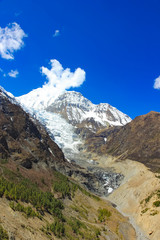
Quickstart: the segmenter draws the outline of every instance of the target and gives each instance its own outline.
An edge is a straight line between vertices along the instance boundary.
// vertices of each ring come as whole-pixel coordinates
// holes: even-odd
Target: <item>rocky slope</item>
[[[31,118],[17,103],[14,98],[10,97],[3,89],[0,89],[0,155],[3,160],[11,159],[16,162],[29,169],[31,169],[33,165],[49,165],[53,167],[57,165],[67,165],[67,161],[66,161],[62,152],[57,145],[53,142],[44,128],[37,120]]]
[[[149,112],[151,113],[137,117],[132,121],[125,126],[108,129],[100,131],[92,135],[87,141],[89,151],[96,151],[100,154],[105,154],[107,153],[114,156],[118,156],[120,160],[121,159],[126,159],[128,158],[133,160],[142,162],[143,163],[154,171],[158,171],[160,167],[160,147],[159,149],[160,143],[160,113],[156,112]]]
[[[107,168],[108,166],[115,169],[116,172],[123,174],[124,178],[120,186],[111,193],[106,199],[108,199],[116,205],[118,210],[124,213],[124,215],[129,217],[130,221],[136,229],[137,233],[137,240],[159,240],[160,229],[159,225],[160,217],[160,205],[155,203],[159,203],[160,197],[159,199],[160,183],[159,175],[152,172],[143,164],[139,162],[127,159],[123,160],[118,160],[118,158],[107,155],[98,156],[95,154],[93,154],[94,159],[98,162],[100,167]]]
[[[74,92],[67,92],[61,95],[57,98],[56,98],[54,102],[47,107],[46,110],[54,113],[58,113],[70,123],[75,126],[77,126],[80,124],[84,126],[82,127],[86,127],[92,131],[95,131],[104,127],[105,126],[109,125],[113,126],[118,125],[124,125],[130,121],[131,119],[126,115],[121,112],[117,109],[106,103],[102,103],[98,105],[96,105],[92,103],[87,99],[82,96],[82,94],[72,91]]]
[[[108,194],[109,187],[117,187],[120,183],[122,176],[118,175],[116,179],[114,171],[109,174],[113,176],[112,184],[105,185],[106,182],[101,171],[99,171],[100,173],[88,171],[87,169],[80,167],[75,164],[71,164],[64,156],[61,150],[56,143],[52,140],[43,126],[34,118],[33,118],[28,114],[18,105],[16,101],[13,97],[9,97],[6,92],[0,89],[0,157],[5,161],[11,160],[24,167],[28,169],[34,169],[38,168],[42,169],[55,169],[67,175],[75,178],[85,186],[93,192],[100,195],[104,194]],[[55,120],[52,125],[56,125]],[[63,135],[63,131],[61,134]]]
[[[83,94],[73,91],[68,91],[55,98],[49,94],[44,101],[44,96],[37,95],[34,97],[33,93],[38,92],[38,89],[37,89],[27,94],[17,98],[17,100],[21,102],[25,107],[29,109],[40,110],[44,110],[51,112],[60,114],[64,118],[70,123],[74,125],[81,123],[86,122],[88,128],[94,129],[94,125],[90,127],[88,122],[92,120],[97,124],[97,128],[108,125],[124,125],[132,120],[125,114],[121,112],[117,109],[106,103],[102,103],[98,105],[94,104],[90,101],[81,95]],[[42,98],[41,100],[40,102],[40,98]]]
[[[99,131],[95,134],[93,133],[90,137],[86,139],[86,147],[92,154],[92,158],[98,162],[101,167],[105,168],[110,167],[124,176],[120,186],[111,193],[107,198],[117,205],[117,209],[123,212],[127,216],[129,217],[131,222],[139,234],[138,235],[138,239],[142,240],[146,239],[159,240],[160,230],[158,223],[160,220],[160,182],[159,178],[160,160],[159,150],[160,140],[160,130],[159,126],[160,122],[160,113],[155,112],[151,112],[147,114],[136,118],[131,122],[124,126],[120,127],[112,127],[112,128]],[[139,226],[141,230],[139,231]]]
[[[111,126],[121,126],[131,121],[129,117],[107,103],[96,105],[92,103],[88,99],[84,98],[81,94],[77,92],[71,91],[66,92],[55,98],[51,93],[46,93],[46,96],[41,96],[38,89],[36,89],[31,92],[16,99],[21,103],[23,107],[33,115],[41,122],[43,123],[54,138],[55,142],[62,148],[65,153],[69,151],[77,152],[83,139],[91,133],[103,128]],[[53,122],[57,122],[54,126]]]
[[[41,117],[39,111],[35,111],[35,115],[41,118],[41,121],[49,127],[51,132],[55,133],[55,140],[60,143],[67,141],[70,132],[72,136],[70,140],[71,147],[63,148],[66,155],[70,160],[74,160],[78,163],[96,174],[101,175],[104,180],[104,185],[113,179],[115,175],[110,176],[109,174],[111,171],[122,176],[121,184],[112,189],[108,198],[117,205],[117,208],[129,217],[137,232],[137,239],[140,240],[148,239],[159,240],[159,227],[157,223],[159,222],[160,203],[159,198],[159,176],[156,177],[154,173],[149,171],[143,164],[152,169],[152,171],[158,171],[160,167],[159,144],[159,129],[160,114],[155,112],[150,113],[136,118],[132,121],[126,121],[127,125],[120,121],[119,124],[114,124],[116,122],[115,111],[113,115],[110,106],[106,104],[94,105],[87,100],[82,98],[80,94],[68,92],[62,95],[45,105],[42,115],[46,115]],[[56,130],[54,126],[51,126],[51,122],[61,123],[62,118],[64,122],[59,129],[59,125]],[[67,133],[65,140],[62,140],[63,127]],[[102,123],[107,114],[108,122]],[[108,193],[110,190],[109,186],[106,185]],[[74,148],[73,154],[68,154]],[[70,131],[70,126],[72,126],[72,131]],[[110,119],[113,124],[109,123]]]
[[[135,231],[126,218],[121,215],[110,203],[102,200],[91,194],[71,180],[56,171],[58,170],[71,176],[87,186],[93,188],[99,188],[98,177],[75,165],[69,163],[64,157],[63,153],[57,145],[50,137],[43,126],[36,120],[26,113],[17,103],[15,99],[1,88],[0,91],[0,183],[0,239],[3,239],[2,234],[5,235],[5,239],[49,239],[79,239],[121,239],[132,240],[136,239]]]

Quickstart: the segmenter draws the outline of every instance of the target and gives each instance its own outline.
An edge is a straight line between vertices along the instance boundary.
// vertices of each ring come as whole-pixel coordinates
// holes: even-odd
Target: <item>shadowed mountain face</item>
[[[0,92],[0,157],[5,160],[9,159],[8,158],[13,160],[20,164],[27,169],[31,169],[34,164],[40,165],[39,164],[46,166],[50,165],[50,167],[55,167],[62,164],[63,165],[68,164],[65,160],[62,152],[57,145],[52,141],[47,133],[43,127],[35,120],[30,118],[28,114],[24,112],[22,108],[14,102],[14,99],[11,100],[1,89]]]
[[[56,143],[51,139],[43,126],[23,110],[17,103],[13,97],[8,95],[4,90],[0,88],[0,221],[0,239],[28,239],[28,235],[31,240],[35,240],[48,239],[48,236],[53,239],[97,239],[97,230],[102,240],[106,240],[106,234],[111,239],[118,239],[120,231],[122,238],[128,240],[129,235],[131,240],[136,240],[135,230],[129,223],[127,218],[123,217],[110,203],[106,202],[91,194],[70,180],[62,174],[58,173],[56,170],[69,175],[85,185],[94,192],[98,192],[101,185],[102,192],[105,190],[103,186],[104,182],[98,184],[99,178],[76,165],[70,164],[64,157],[63,153]],[[101,221],[99,219],[103,212],[106,214]],[[96,219],[96,229],[95,224],[92,219]],[[106,227],[104,229],[104,221]]]
[[[95,151],[101,154],[107,153],[112,155],[117,156],[121,159],[125,159],[127,158],[138,161],[142,162],[153,170],[156,170],[160,168],[160,113],[154,112],[149,112],[151,113],[137,117],[132,121],[126,125],[121,127],[114,127],[110,129],[100,131],[87,140],[88,148],[91,151]]]
[[[104,194],[108,194],[108,190],[104,184],[105,180],[103,179],[101,175],[97,175],[97,173],[93,173],[73,163],[73,164],[66,160],[61,150],[56,143],[52,140],[44,127],[37,120],[33,118],[28,114],[19,106],[14,98],[8,96],[7,93],[0,89],[0,161],[6,163],[11,164],[25,168],[29,170],[39,170],[40,172],[44,170],[49,171],[56,170],[64,174],[71,176],[83,184],[87,188],[93,192],[100,195]],[[116,184],[120,184],[119,183],[116,178]]]

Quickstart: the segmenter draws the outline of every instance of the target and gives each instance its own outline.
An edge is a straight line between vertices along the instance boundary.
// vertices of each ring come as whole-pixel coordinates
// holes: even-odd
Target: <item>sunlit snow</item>
[[[62,117],[55,113],[51,113],[46,111],[37,111],[36,113],[35,111],[35,116],[40,122],[44,124],[51,134],[55,141],[59,146],[59,147],[63,149],[64,151],[69,149],[75,152],[78,152],[78,145],[82,143],[80,139],[77,134],[74,133],[74,127],[70,124],[64,119]]]
[[[42,89],[40,88],[35,90],[34,90],[27,94],[20,97],[16,98],[22,105],[26,111],[28,111],[42,123],[46,126],[52,137],[62,150],[66,153],[73,152],[78,153],[79,146],[82,144],[82,140],[79,135],[75,133],[76,124],[84,123],[87,128],[94,132],[97,130],[96,125],[100,127],[107,127],[108,125],[115,126],[120,126],[126,124],[132,120],[125,114],[121,112],[107,103],[103,103],[96,105],[86,98],[81,95],[83,94],[73,91],[68,91],[56,97],[52,95],[52,92],[45,92],[45,94],[42,94]],[[105,137],[104,139],[105,143],[107,140]]]

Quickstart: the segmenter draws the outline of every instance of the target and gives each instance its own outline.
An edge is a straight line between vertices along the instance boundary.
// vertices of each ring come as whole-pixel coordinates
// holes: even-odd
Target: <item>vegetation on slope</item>
[[[111,215],[111,212],[106,209],[101,209],[101,207],[98,211],[98,218],[100,222],[105,222],[107,218],[108,219]]]
[[[155,191],[153,192],[144,199],[141,202],[142,211],[141,212],[142,214],[146,214],[146,213],[152,216],[156,215],[160,213],[160,190]]]
[[[14,222],[14,216],[19,216],[18,219],[21,218],[21,224],[18,228],[22,228],[21,232],[30,231],[33,235],[33,239],[35,239],[35,231],[40,231],[43,236],[43,239],[53,239],[73,240],[84,239],[88,240],[99,239],[103,240],[107,236],[120,236],[117,230],[120,226],[120,222],[124,221],[114,208],[108,205],[97,197],[88,192],[77,184],[62,174],[52,170],[52,172],[49,183],[48,179],[49,175],[46,171],[42,176],[41,171],[35,172],[30,170],[25,170],[21,167],[12,166],[13,163],[11,162],[4,164],[0,164],[0,170],[1,174],[0,181],[0,201],[7,203],[10,207],[11,215],[9,212],[9,216],[13,217],[12,222]],[[31,176],[36,175],[35,181],[29,175],[25,175],[31,172]],[[31,221],[36,228],[28,225]],[[4,226],[6,226],[3,221]]]
[[[79,190],[84,194],[98,201],[101,199],[97,196],[90,193],[83,188],[79,185],[75,183],[74,182],[69,180],[68,177],[67,177],[62,174],[58,172],[54,172],[54,176],[56,177],[56,180],[53,181],[53,188],[54,192],[58,192],[62,194],[62,198],[68,197],[70,198],[74,197],[75,191]]]
[[[8,234],[7,233],[0,224],[0,239],[3,240],[8,240],[9,238]]]
[[[62,212],[63,207],[63,203],[59,200],[55,199],[51,193],[49,192],[44,192],[38,189],[38,187],[30,182],[28,179],[24,179],[24,180],[17,184],[9,181],[3,178],[0,178],[0,197],[3,197],[3,195],[9,200],[20,201],[32,204],[36,209],[36,210],[42,212],[42,213],[45,211],[59,218],[59,219],[63,219]]]

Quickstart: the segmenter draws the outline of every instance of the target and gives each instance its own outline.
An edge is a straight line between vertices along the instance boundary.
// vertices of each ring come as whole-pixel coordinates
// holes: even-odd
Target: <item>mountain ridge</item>
[[[100,128],[96,133],[83,126],[83,123],[75,123],[75,126],[71,124],[59,114],[44,110],[38,111],[32,111],[33,116],[27,114],[27,119],[31,118],[38,128],[41,126],[37,119],[42,118],[40,122],[44,123],[42,127],[45,132],[45,125],[54,130],[52,138],[63,138],[62,142],[68,144],[68,153],[74,146],[69,144],[77,142],[80,148],[74,149],[72,158],[76,163],[80,163],[81,168],[69,161],[63,160],[64,156],[61,152],[60,162],[63,164],[59,164],[59,158],[55,161],[47,158],[54,157],[55,153],[53,148],[48,146],[47,140],[50,136],[46,136],[44,144],[47,148],[47,152],[42,149],[36,148],[42,140],[37,131],[38,129],[34,131],[34,127],[26,121],[23,120],[26,113],[21,109],[22,115],[15,111],[8,111],[7,105],[5,108],[5,102],[8,102],[6,96],[4,103],[2,101],[1,115],[6,117],[5,121],[9,121],[7,128],[0,121],[6,142],[2,138],[1,145],[9,154],[11,151],[11,156],[15,159],[10,159],[7,164],[4,156],[0,165],[0,170],[3,174],[4,169],[2,164],[9,168],[14,166],[14,171],[20,171],[20,173],[31,174],[27,176],[32,180],[35,173],[34,181],[38,182],[44,188],[44,183],[47,183],[48,188],[52,188],[52,180],[47,169],[47,168],[43,168],[46,163],[45,159],[47,160],[50,170],[56,169],[66,174],[83,185],[91,191],[100,195],[111,194],[111,199],[113,193],[115,205],[120,197],[119,193],[119,189],[125,187],[123,197],[128,189],[128,180],[132,182],[134,178],[134,173],[132,170],[132,166],[136,166],[138,170],[138,174],[142,175],[142,172],[135,161],[131,161],[129,171],[126,167],[126,162],[121,162],[125,156],[122,151],[126,152],[126,148],[130,150],[134,147],[134,142],[132,142],[135,137],[140,136],[139,141],[144,134],[143,127],[147,126],[146,136],[151,133],[151,139],[154,134],[156,129],[156,113],[153,112],[149,114],[149,117],[141,116],[132,121],[123,126],[113,126],[106,129]],[[31,163],[26,159],[22,159],[20,148],[14,146],[17,134],[12,127],[12,121],[16,124],[16,128],[21,130],[20,132],[24,138],[19,138],[19,143],[23,145],[22,151],[27,149],[31,155]],[[133,223],[140,239],[147,239],[142,231],[135,226],[137,225]],[[147,198],[146,194],[151,192],[149,187],[148,193],[143,194],[140,193],[139,200]],[[41,163],[38,171],[37,159],[32,159],[33,155],[38,157]],[[78,143],[78,141],[82,135],[82,130],[84,134],[83,141]],[[13,104],[12,108],[20,108],[20,104]],[[68,143],[68,136],[74,134],[73,135],[70,143]],[[125,199],[122,199],[117,205],[121,206]],[[131,235],[126,232],[127,239],[131,239]],[[25,122],[30,130],[26,132]],[[97,154],[93,153],[92,149],[97,149]],[[150,234],[146,228],[147,227],[143,226],[147,234]],[[11,141],[7,134],[12,134]],[[138,201],[136,207],[141,208]],[[15,157],[15,153],[19,156],[17,160]],[[22,127],[24,123],[24,131],[21,131]],[[87,151],[87,147],[91,147],[89,152]],[[144,144],[144,142],[137,141],[137,147],[139,142]],[[41,151],[39,155],[36,154],[40,149]],[[114,158],[110,157],[109,154],[113,154]],[[158,229],[157,231],[153,228],[156,234],[158,234]],[[13,116],[19,117],[18,121]],[[103,111],[104,106],[103,103],[101,106]],[[147,125],[145,119],[149,119]],[[12,144],[8,145],[8,139]],[[16,166],[18,166],[20,170],[16,170]],[[140,211],[140,214],[139,219],[142,220]],[[61,196],[59,193],[54,196]],[[135,122],[139,122],[139,127]],[[114,152],[107,150],[111,150],[114,148]],[[86,134],[87,129],[90,133]],[[87,142],[89,136],[90,142]],[[151,132],[152,126],[154,131]],[[2,116],[0,120],[4,120]],[[129,145],[130,138],[132,140]],[[42,170],[46,169],[46,173]],[[92,120],[92,119],[89,120],[89,124]],[[65,106],[63,105],[59,110]],[[70,135],[65,136],[66,133]],[[61,124],[61,128],[59,129],[60,124]],[[129,175],[126,174],[127,170]],[[75,154],[77,149],[77,155]]]
[[[121,127],[114,127],[110,129],[102,130],[94,135],[94,133],[90,139],[86,140],[88,145],[89,150],[92,151],[97,150],[101,154],[109,154],[115,156],[120,158],[118,159],[126,159],[128,158],[132,160],[139,161],[143,163],[154,171],[158,171],[160,167],[160,152],[159,148],[160,142],[160,113],[158,112],[152,111],[147,114],[139,116],[126,125]],[[99,146],[98,148],[95,146]],[[106,139],[106,141],[103,140]]]
[[[81,93],[73,91],[66,91],[66,92],[59,95],[59,96],[55,97],[50,94],[45,98],[44,98],[38,94],[37,93],[36,98],[32,97],[33,93],[37,91],[33,89],[33,91],[25,95],[16,98],[19,102],[27,108],[29,109],[33,109],[38,111],[39,109],[48,111],[52,111],[56,112],[56,110],[68,107],[75,107],[79,110],[81,110],[81,112],[76,112],[72,118],[71,115],[67,115],[67,120],[72,121],[73,125],[75,121],[79,123],[83,120],[84,116],[79,116],[82,118],[78,120],[76,117],[76,113],[78,115],[87,115],[84,119],[91,118],[98,118],[98,120],[101,125],[105,125],[107,121],[110,125],[123,125],[132,120],[126,114],[124,114],[114,107],[113,107],[107,103],[94,104],[89,100],[82,95]],[[103,115],[101,114],[108,110],[109,112],[108,116]],[[60,113],[62,114],[60,115],[64,117],[64,113]],[[116,121],[112,120],[114,117]],[[31,95],[31,100],[30,98]],[[38,100],[37,98],[38,95]],[[41,97],[41,102],[40,100]],[[44,105],[43,103],[44,100]],[[115,116],[112,115],[114,114]]]
[[[39,90],[41,93],[41,89],[37,89],[27,95],[22,96],[15,99],[21,104],[21,105],[25,110],[29,112],[43,124],[44,124],[47,129],[50,133],[50,135],[66,155],[69,159],[68,152],[78,152],[81,144],[83,145],[83,139],[88,135],[93,132],[95,133],[97,130],[108,127],[114,125],[123,125],[132,120],[129,117],[110,105],[106,103],[97,105],[92,103],[91,101],[82,96],[82,94],[74,91],[68,91],[62,94],[55,98],[50,94],[45,93],[44,102],[43,99],[43,94],[41,97],[39,94]],[[32,97],[33,94],[37,97]]]
[[[76,165],[68,162],[65,158],[63,153],[56,143],[51,139],[43,125],[36,119],[24,111],[18,103],[6,92],[0,89],[0,190],[0,239],[7,239],[38,239],[49,239],[47,238],[68,240],[75,239],[100,239],[105,240],[106,236],[110,238],[115,239],[123,236],[123,239],[127,240],[130,235],[132,240],[136,240],[136,234],[134,229],[129,222],[127,218],[123,217],[111,204],[88,192],[78,184],[80,183],[92,190],[94,189],[98,191],[105,183],[105,178],[100,186],[98,181],[98,177]],[[63,173],[70,177],[63,176]],[[103,187],[102,191],[107,191]]]

